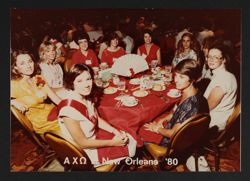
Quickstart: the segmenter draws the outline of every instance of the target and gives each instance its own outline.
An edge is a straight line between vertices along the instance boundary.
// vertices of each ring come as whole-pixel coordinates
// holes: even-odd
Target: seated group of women
[[[64,135],[69,139],[73,139],[81,148],[85,150],[93,164],[99,164],[106,160],[116,160],[134,156],[136,151],[136,141],[130,134],[115,128],[115,125],[111,125],[101,118],[98,113],[93,102],[96,88],[93,82],[93,71],[91,67],[98,65],[98,61],[93,51],[88,49],[88,37],[83,34],[79,36],[78,42],[80,49],[71,57],[74,64],[69,71],[64,76],[61,68],[55,61],[55,50],[53,45],[47,42],[41,45],[39,50],[40,60],[39,65],[35,62],[33,57],[28,51],[21,51],[13,52],[12,61],[11,104],[25,114],[31,122],[36,132],[42,134],[47,131],[56,131],[61,130]],[[217,126],[219,130],[223,130],[226,125],[226,121],[233,111],[236,99],[237,83],[234,75],[226,70],[226,64],[229,60],[227,55],[222,46],[214,46],[209,49],[207,59],[207,64],[213,74],[211,81],[203,96],[196,87],[196,82],[201,78],[202,66],[193,58],[186,58],[180,61],[176,60],[174,81],[177,89],[181,91],[182,95],[179,102],[177,102],[171,114],[162,117],[144,125],[141,129],[145,129],[164,136],[160,143],[165,146],[171,136],[185,120],[198,113],[210,113],[211,118],[210,127]],[[145,45],[138,48],[138,54],[145,55],[147,62],[151,59],[156,59],[160,60],[160,49],[151,42],[151,36],[149,32],[144,34]],[[109,47],[103,52],[103,59],[111,65],[112,63],[109,58],[117,52],[122,51],[122,47],[117,47],[118,39],[114,38],[110,43]],[[48,121],[48,116],[54,106],[58,104],[57,121]],[[55,93],[58,89],[63,87],[67,89],[66,94],[61,98]],[[44,101],[49,97],[54,103],[49,104]],[[153,54],[148,52],[154,52],[155,56],[147,58]]]
[[[89,38],[88,34],[81,31],[78,31],[74,33],[75,41],[79,46],[79,48],[72,56],[72,64],[81,63],[83,63],[92,67],[98,66],[99,64],[98,59],[96,55],[93,50],[89,49]],[[100,50],[99,54],[101,54],[100,61],[100,63],[106,62],[109,67],[111,67],[116,59],[126,54],[126,52],[123,47],[119,46],[120,37],[119,37],[117,33],[114,32],[109,34],[108,40],[106,45],[106,49]],[[137,53],[137,54],[143,56],[150,66],[151,61],[154,60],[158,60],[158,63],[161,64],[160,49],[160,47],[154,44],[152,38],[152,33],[150,30],[146,30],[145,29],[143,38],[145,43],[139,47],[138,46]]]
[[[81,148],[85,150],[91,161],[96,166],[104,161],[107,163],[125,158],[129,156],[131,157],[135,155],[136,145],[135,139],[129,134],[110,125],[98,115],[91,98],[95,90],[95,84],[93,84],[93,70],[88,66],[84,64],[75,64],[65,76],[65,87],[68,91],[64,94],[63,101],[55,92],[38,72],[39,68],[30,53],[26,51],[18,51],[13,53],[12,62],[11,98],[11,105],[15,107],[25,114],[32,124],[36,132],[41,135],[48,131],[60,131],[69,139],[73,139]],[[60,109],[57,113],[57,120],[48,121],[48,116],[55,111],[54,106],[56,103]],[[48,96],[54,103],[54,104],[51,104],[44,102]],[[64,101],[71,101],[66,103],[64,106]]]

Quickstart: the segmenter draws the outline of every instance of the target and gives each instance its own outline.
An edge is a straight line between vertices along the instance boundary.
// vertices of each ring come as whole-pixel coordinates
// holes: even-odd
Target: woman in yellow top
[[[46,131],[55,131],[59,130],[59,125],[58,127],[57,121],[53,122],[48,122],[47,117],[49,113],[54,106],[53,104],[44,103],[48,96],[56,105],[61,101],[59,97],[49,88],[38,72],[39,72],[38,65],[34,61],[32,55],[27,51],[19,50],[21,51],[14,52],[12,56],[12,62],[11,93],[11,105],[15,107],[28,117],[31,122],[35,131],[39,134],[43,134]]]

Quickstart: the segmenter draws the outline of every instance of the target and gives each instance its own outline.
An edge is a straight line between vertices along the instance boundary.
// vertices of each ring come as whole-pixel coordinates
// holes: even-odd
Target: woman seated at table
[[[215,37],[207,37],[209,38],[205,38],[202,43],[202,50],[205,60],[203,67],[202,74],[202,79],[207,79],[211,80],[212,76],[212,73],[208,66],[207,60],[208,54],[209,49],[215,44],[216,44],[216,40]]]
[[[161,58],[160,47],[153,43],[153,38],[152,31],[147,29],[145,29],[143,33],[144,42],[146,42],[142,45],[138,47],[140,48],[137,49],[137,54],[143,56],[145,58],[149,65],[150,65],[152,60],[158,60],[158,64],[161,64]]]
[[[197,41],[194,36],[190,33],[184,33],[182,36],[181,40],[179,40],[177,47],[177,49],[174,58],[172,62],[173,67],[175,67],[177,64],[185,59],[193,59],[197,61],[199,52],[200,50],[199,45]]]
[[[106,62],[110,68],[113,64],[114,63],[114,59],[117,58],[121,57],[121,56],[126,54],[125,49],[117,45],[119,45],[119,36],[115,33],[114,32],[109,35],[108,43],[108,47],[105,49],[103,51],[101,58],[101,63],[104,62]]]
[[[207,98],[210,111],[211,118],[210,127],[217,126],[219,130],[223,130],[229,117],[232,113],[234,109],[235,104],[237,95],[237,82],[235,76],[227,70],[230,60],[226,47],[222,45],[215,45],[209,50],[207,59],[209,68],[212,70],[213,75],[211,81],[208,86],[203,96]]]
[[[175,81],[176,87],[182,94],[180,100],[173,109],[172,113],[167,113],[153,121],[154,122],[147,123],[142,127],[140,131],[140,135],[143,140],[147,142],[154,142],[166,146],[170,138],[173,134],[180,126],[184,121],[193,116],[199,113],[207,113],[209,112],[207,100],[203,96],[195,87],[195,83],[201,74],[201,67],[197,64],[196,60],[189,59],[185,59],[178,64],[175,68],[175,75],[174,79]],[[158,136],[160,138],[159,142],[155,142],[155,133],[163,136],[164,137]],[[146,134],[144,133],[146,129]]]
[[[41,74],[48,85],[52,88],[62,88],[63,86],[63,71],[61,67],[56,61],[56,47],[53,43],[49,41],[45,41],[40,45],[39,50],[40,61],[39,65],[41,69]]]
[[[75,64],[80,64],[82,63],[88,65],[92,67],[97,67],[99,66],[99,62],[95,53],[92,49],[89,49],[89,36],[88,34],[81,31],[78,31],[74,33],[74,38],[75,42],[79,45],[79,49],[75,52],[73,53],[72,58],[72,65]]]
[[[76,64],[71,67],[70,71],[66,74],[65,79],[65,87],[69,90],[67,95],[65,95],[65,99],[58,105],[58,112],[59,122],[62,132],[68,139],[72,139],[83,149],[84,149],[93,164],[96,165],[104,163],[108,163],[107,160],[114,161],[114,159],[117,161],[125,158],[134,156],[137,142],[132,138],[129,134],[117,129],[109,124],[99,116],[93,102],[92,102],[96,87],[93,83],[93,72],[91,68],[86,65],[82,64]],[[66,104],[64,103],[66,100]]]
[[[21,111],[31,122],[36,133],[41,134],[47,131],[56,131],[60,130],[57,122],[48,122],[47,117],[50,112],[54,106],[53,104],[48,104],[44,102],[48,96],[54,103],[58,104],[61,101],[49,87],[42,78],[42,76],[38,74],[39,66],[34,62],[33,57],[28,51],[22,51],[20,50],[16,52],[13,52],[12,59],[11,93],[11,105]]]

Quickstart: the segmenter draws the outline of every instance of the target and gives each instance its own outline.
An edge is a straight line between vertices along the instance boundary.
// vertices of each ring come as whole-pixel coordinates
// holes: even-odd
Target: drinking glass
[[[123,91],[125,91],[126,87],[126,82],[124,81],[119,81],[117,85],[118,86],[118,90]]]
[[[165,66],[165,73],[167,74],[171,73],[172,67],[173,66]]]
[[[152,60],[151,63],[151,68],[156,68],[158,64],[158,60]]]
[[[120,81],[119,76],[115,74],[112,75],[113,83],[114,85],[118,85],[118,84]]]
[[[102,62],[100,65],[100,69],[103,70],[107,69],[108,66],[106,62]]]

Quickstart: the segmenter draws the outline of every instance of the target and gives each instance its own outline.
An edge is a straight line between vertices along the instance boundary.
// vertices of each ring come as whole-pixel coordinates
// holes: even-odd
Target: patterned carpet
[[[50,163],[46,153],[36,145],[36,143],[32,141],[32,138],[28,136],[27,132],[24,130],[22,128],[17,121],[13,120],[12,122],[11,145],[11,161],[10,170],[13,172],[28,172],[39,171],[44,172],[42,171],[48,172],[46,171],[53,172],[59,172],[63,171],[63,168],[57,160],[55,159]],[[228,148],[224,149],[221,153],[221,158],[220,167],[222,172],[236,172],[240,171],[240,144],[239,140],[234,140],[229,146]],[[156,169],[151,166],[126,166],[121,170],[124,172],[141,172],[156,171]],[[214,170],[214,161],[213,156],[209,154],[205,154],[205,157],[211,170]],[[185,164],[181,165],[170,171],[175,172],[184,172],[189,171]],[[142,153],[141,159],[147,159]]]

